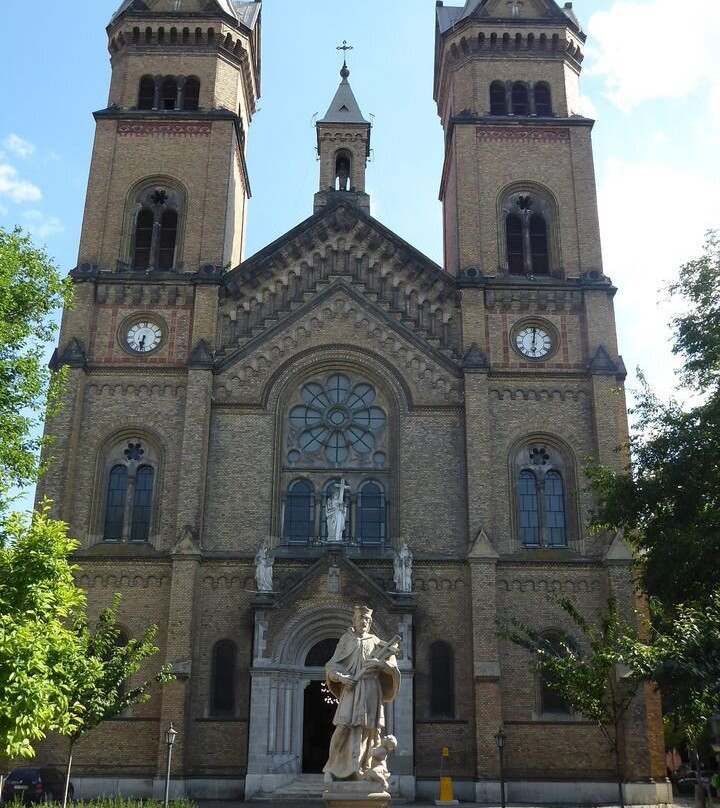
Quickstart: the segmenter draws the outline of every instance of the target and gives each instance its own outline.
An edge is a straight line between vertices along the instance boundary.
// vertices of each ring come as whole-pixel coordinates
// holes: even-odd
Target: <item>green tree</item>
[[[77,662],[77,645],[72,623],[77,620],[85,605],[84,594],[74,586],[73,567],[67,558],[77,544],[67,536],[67,525],[50,519],[46,505],[30,517],[16,513],[6,516],[0,525],[0,756],[29,757],[34,754],[33,743],[41,739],[50,728],[66,732],[72,723],[70,676]]]
[[[92,628],[84,615],[75,622],[74,631],[78,654],[78,664],[72,672],[69,691],[70,699],[70,718],[60,730],[70,741],[67,763],[63,808],[67,803],[74,747],[79,739],[103,722],[117,716],[134,705],[147,701],[151,697],[150,690],[152,685],[169,681],[175,678],[167,665],[161,667],[158,673],[145,681],[132,681],[145,660],[157,653],[158,649],[152,642],[157,632],[157,626],[149,627],[140,639],[126,638],[117,620],[117,613],[122,597],[116,593],[111,605],[103,610]]]
[[[597,725],[607,742],[614,759],[618,788],[619,805],[624,807],[623,790],[624,771],[622,761],[622,725],[624,716],[637,692],[639,684],[635,678],[618,676],[624,662],[628,638],[635,639],[634,632],[622,622],[615,598],[608,599],[607,610],[599,614],[595,623],[586,620],[570,599],[558,597],[552,599],[565,613],[577,633],[562,632],[551,639],[545,637],[536,629],[516,619],[499,630],[500,636],[518,645],[532,654],[530,666],[572,709]]]
[[[53,311],[70,301],[70,287],[67,281],[61,279],[55,266],[44,250],[33,246],[30,237],[19,228],[10,231],[0,228],[0,436],[0,510],[7,505],[11,490],[35,482],[39,469],[39,452],[44,440],[37,434],[47,406],[56,404],[62,384],[62,373],[51,374],[44,360],[45,347],[58,326],[52,319]]]
[[[709,234],[701,257],[684,265],[670,291],[686,306],[686,312],[673,320],[675,339],[673,351],[685,359],[680,376],[686,391],[693,393],[700,402],[687,408],[675,401],[661,403],[644,381],[633,411],[637,420],[629,446],[632,463],[620,472],[597,466],[588,468],[590,483],[601,501],[592,520],[597,529],[623,530],[638,552],[638,572],[643,589],[663,606],[664,616],[672,621],[677,604],[706,603],[720,585],[720,241],[716,232]]]

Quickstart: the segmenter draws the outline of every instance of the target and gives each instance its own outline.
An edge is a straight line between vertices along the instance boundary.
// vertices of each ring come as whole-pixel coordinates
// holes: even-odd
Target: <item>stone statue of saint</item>
[[[333,656],[326,665],[326,685],[339,702],[333,721],[335,727],[330,744],[328,760],[324,768],[325,782],[340,780],[362,780],[375,765],[372,758],[373,751],[379,748],[385,724],[384,703],[394,701],[399,689],[400,675],[395,656],[399,652],[397,636],[385,643],[369,631],[372,621],[372,609],[356,605],[351,626],[340,639]]]
[[[327,498],[325,506],[325,512],[327,527],[327,541],[338,543],[342,542],[344,533],[347,515],[347,505],[345,501],[345,491],[350,489],[343,478],[340,483],[333,486],[331,495]]]
[[[267,542],[264,540],[257,552],[255,557],[256,573],[255,573],[257,588],[260,592],[273,592],[273,559],[270,554]]]
[[[413,556],[406,542],[403,542],[402,546],[395,556],[394,561],[394,580],[397,592],[404,593],[412,593],[412,566]]]

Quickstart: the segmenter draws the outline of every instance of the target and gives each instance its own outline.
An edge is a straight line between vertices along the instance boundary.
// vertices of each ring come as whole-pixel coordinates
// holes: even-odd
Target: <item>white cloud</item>
[[[580,100],[580,108],[583,115],[589,118],[595,119],[598,117],[596,108],[591,98],[581,93]]]
[[[19,203],[34,202],[38,201],[42,198],[42,194],[39,188],[31,183],[18,177],[18,173],[15,168],[7,164],[0,163],[0,196],[6,196],[14,202]]]
[[[12,133],[3,140],[3,146],[12,153],[20,157],[25,158],[31,155],[35,152],[35,145],[25,140],[13,133]]]
[[[46,217],[42,212],[35,210],[24,211],[23,217],[28,223],[28,228],[36,237],[45,238],[64,231],[64,227],[61,222],[57,217],[53,216]]]
[[[666,287],[676,276],[679,266],[699,255],[702,249],[705,231],[720,222],[720,203],[713,180],[658,162],[630,163],[611,157],[606,165],[605,178],[599,188],[599,198],[605,271],[619,288],[616,305],[621,352],[631,373],[639,365],[645,370],[653,386],[664,396],[670,395],[677,385],[673,369],[678,363],[670,352],[671,338],[668,321],[678,309],[678,303],[669,301]],[[693,204],[702,199],[703,205]]]
[[[678,25],[678,12],[684,7],[675,0],[616,0],[609,11],[598,12],[591,17],[588,29],[593,45],[588,49],[590,65],[585,69],[592,74],[605,76],[606,94],[615,105],[627,112],[644,101],[655,98],[675,98],[684,96],[703,84],[709,84],[709,96],[720,90],[720,51],[717,47],[717,36],[720,29],[720,4],[715,0],[692,0],[692,15],[697,24],[693,28],[692,42],[684,43]]]

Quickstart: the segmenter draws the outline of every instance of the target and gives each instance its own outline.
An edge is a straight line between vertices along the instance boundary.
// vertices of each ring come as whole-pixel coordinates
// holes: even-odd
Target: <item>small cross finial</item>
[[[347,40],[343,40],[342,45],[335,49],[343,51],[344,63],[345,68],[346,66],[346,59],[347,51],[353,50],[353,46],[347,45]]]

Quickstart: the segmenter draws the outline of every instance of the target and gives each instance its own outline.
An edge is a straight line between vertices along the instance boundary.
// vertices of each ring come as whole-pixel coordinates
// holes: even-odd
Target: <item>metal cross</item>
[[[346,66],[346,59],[347,51],[352,50],[353,46],[348,45],[346,40],[343,40],[343,42],[341,46],[337,46],[336,50],[342,50],[344,53],[344,63]]]

